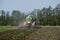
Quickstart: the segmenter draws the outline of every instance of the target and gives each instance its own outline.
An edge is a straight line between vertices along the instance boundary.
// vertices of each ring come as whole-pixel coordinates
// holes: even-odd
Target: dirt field
[[[0,32],[0,40],[60,40],[60,27],[56,27],[50,26],[52,27],[41,27],[32,29],[22,30],[19,29],[6,31],[2,32]]]

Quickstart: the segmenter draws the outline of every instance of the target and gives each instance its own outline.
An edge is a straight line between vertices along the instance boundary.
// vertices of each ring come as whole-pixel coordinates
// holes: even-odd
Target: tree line
[[[37,18],[36,22],[37,24],[42,25],[51,25],[55,26],[56,25],[60,25],[60,4],[56,4],[58,5],[54,8],[53,9],[50,5],[48,8],[44,8],[40,10],[41,9],[36,9],[30,13],[32,14],[32,15],[37,14],[37,17],[36,20]],[[36,13],[36,11],[37,11],[37,12]],[[36,15],[35,15],[35,16],[36,16]]]
[[[36,23],[39,25],[60,25],[60,7],[58,8],[59,7],[53,8],[50,6],[48,8],[44,8],[40,10],[41,9],[36,9],[30,13],[33,15],[35,15],[36,19]],[[24,14],[26,13],[23,13],[17,10],[13,10],[10,16],[10,12],[9,11],[5,12],[3,9],[0,13],[0,23],[1,27],[3,25],[10,25],[15,26],[19,24],[21,22],[19,21],[25,20],[26,15]]]
[[[9,11],[5,12],[3,9],[1,12],[0,10],[0,26],[5,26],[10,25],[14,26],[18,25],[20,21],[22,21],[24,17],[24,13],[21,12],[17,10],[13,10],[11,14],[11,16]]]
[[[43,8],[42,10],[38,10],[38,19],[37,17],[39,25],[60,25],[60,8],[54,8],[53,10],[51,6],[48,7],[50,8]]]

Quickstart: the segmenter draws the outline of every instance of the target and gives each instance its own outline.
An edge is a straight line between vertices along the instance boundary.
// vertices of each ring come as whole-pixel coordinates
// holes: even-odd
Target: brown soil
[[[17,29],[15,30],[11,30],[3,32],[0,33],[0,40],[60,40],[60,27],[42,27],[40,28],[36,28],[24,30]]]

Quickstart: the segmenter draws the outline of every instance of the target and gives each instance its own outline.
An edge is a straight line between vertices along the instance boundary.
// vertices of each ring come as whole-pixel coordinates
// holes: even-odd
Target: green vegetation
[[[17,27],[15,26],[0,26],[0,32],[1,32],[14,29],[15,28]]]
[[[36,19],[37,24],[42,25],[55,25],[53,26],[58,25],[60,25],[60,4],[59,4],[54,8],[53,9],[50,5],[48,8],[36,9],[31,12],[27,14],[19,11],[20,10],[13,10],[10,16],[10,12],[9,11],[5,12],[4,10],[0,11],[0,25],[2,26],[11,25],[15,26],[19,24],[22,20],[26,20],[24,18],[28,15],[32,14],[33,15],[37,18]],[[58,7],[58,5],[59,5],[59,6]],[[25,14],[26,14],[26,15],[25,16]]]
[[[49,27],[45,27],[41,26],[42,27],[36,28],[25,30],[21,30],[19,29],[15,30],[11,30],[3,32],[0,32],[0,40],[60,40],[60,27],[52,27],[54,26]]]

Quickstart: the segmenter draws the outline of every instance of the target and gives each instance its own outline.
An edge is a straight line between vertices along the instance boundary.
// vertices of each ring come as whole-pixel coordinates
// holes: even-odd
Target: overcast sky
[[[42,9],[44,7],[48,7],[49,5],[53,7],[53,8],[57,6],[56,5],[60,3],[60,0],[0,0],[0,10],[10,11],[14,10],[18,10],[22,12],[26,12],[24,13],[29,12],[30,12],[34,10],[35,9]]]

